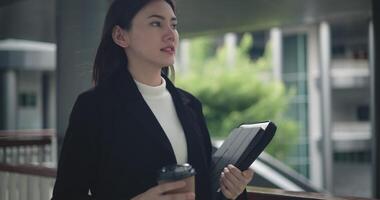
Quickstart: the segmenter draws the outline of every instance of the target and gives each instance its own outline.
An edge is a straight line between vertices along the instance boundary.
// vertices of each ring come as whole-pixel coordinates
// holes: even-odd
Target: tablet
[[[213,154],[212,159],[212,184],[213,200],[223,199],[219,187],[219,183],[220,175],[223,170],[228,164],[232,164],[238,168],[242,171],[248,169],[259,155],[265,148],[269,143],[273,137],[276,131],[277,127],[273,122],[269,121],[256,123],[248,124],[242,124],[237,128],[233,129],[232,131],[218,150]]]

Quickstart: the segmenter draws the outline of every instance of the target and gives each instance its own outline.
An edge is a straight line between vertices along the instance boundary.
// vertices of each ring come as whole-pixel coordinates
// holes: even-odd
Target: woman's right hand
[[[183,193],[169,194],[164,194],[170,191],[185,187],[186,183],[183,181],[177,181],[175,182],[171,182],[160,184],[156,186],[151,188],[145,192],[131,199],[132,200],[183,200],[194,200],[196,195],[192,192]]]

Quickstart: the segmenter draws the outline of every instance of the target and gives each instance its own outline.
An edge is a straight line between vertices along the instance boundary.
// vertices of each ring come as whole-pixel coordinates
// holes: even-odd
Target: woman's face
[[[126,47],[126,51],[130,64],[135,65],[148,65],[161,68],[166,66],[173,65],[175,60],[175,53],[179,38],[176,28],[177,21],[174,13],[170,5],[166,2],[162,0],[153,0],[137,13],[135,17],[133,18],[130,30],[127,31],[127,36],[128,46]]]

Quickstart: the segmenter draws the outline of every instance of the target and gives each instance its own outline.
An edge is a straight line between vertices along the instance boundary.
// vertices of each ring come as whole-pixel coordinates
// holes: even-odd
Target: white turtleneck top
[[[178,164],[183,164],[187,162],[187,145],[185,135],[181,124],[178,118],[174,104],[171,95],[166,87],[166,80],[161,77],[162,81],[161,85],[153,87],[139,82],[135,80],[137,86],[144,99],[154,114],[167,136],[171,144]]]

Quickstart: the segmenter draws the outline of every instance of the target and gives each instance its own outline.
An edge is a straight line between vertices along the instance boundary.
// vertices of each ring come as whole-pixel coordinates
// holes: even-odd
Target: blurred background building
[[[264,55],[268,43],[272,48],[272,63],[274,76],[282,80],[288,89],[293,89],[295,93],[289,105],[288,117],[297,121],[299,134],[296,143],[290,144],[296,147],[283,161],[299,173],[308,178],[316,186],[322,188],[326,187],[323,182],[324,170],[323,162],[326,162],[322,146],[324,126],[329,126],[329,134],[331,138],[331,158],[332,188],[334,194],[343,195],[370,196],[371,192],[371,128],[369,116],[370,104],[370,68],[368,55],[369,45],[369,16],[352,18],[348,15],[331,23],[323,22],[280,27],[271,27],[267,29],[250,32],[254,40],[250,53],[252,60]],[[241,39],[242,33],[230,33],[215,38],[216,43],[232,43],[230,53]],[[321,83],[325,75],[330,81],[328,96],[330,106],[329,112],[323,112],[326,105],[322,100],[322,96],[326,95]],[[321,67],[321,52],[330,52],[331,59],[328,74],[323,74]],[[323,49],[322,39],[323,30],[328,32],[330,43]],[[330,124],[324,125],[322,121],[324,117],[330,118]],[[182,55],[178,61],[186,59],[189,55]],[[327,30],[320,29],[327,25]],[[184,41],[184,47],[188,41]]]

